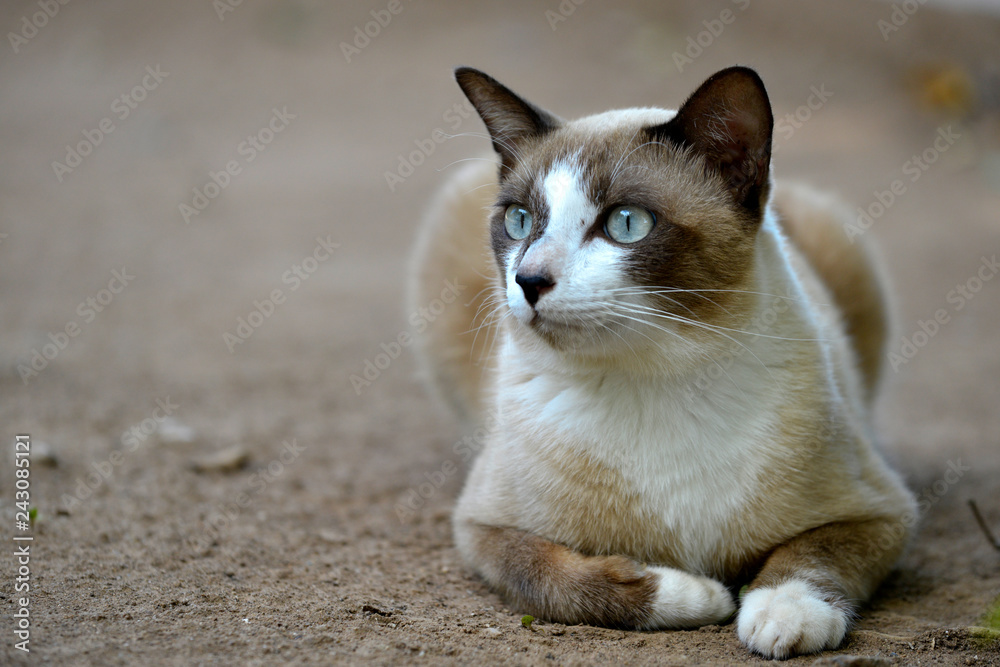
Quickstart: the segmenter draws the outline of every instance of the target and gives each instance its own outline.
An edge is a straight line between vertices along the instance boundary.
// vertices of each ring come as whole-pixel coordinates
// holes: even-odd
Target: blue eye
[[[655,219],[652,213],[643,208],[634,206],[624,206],[613,209],[606,222],[605,231],[610,238],[620,243],[627,244],[636,242],[646,237],[652,229],[655,223]]]
[[[528,210],[521,206],[515,204],[508,207],[505,213],[505,227],[508,234],[513,240],[521,240],[525,238],[529,235],[532,225],[532,215]]]

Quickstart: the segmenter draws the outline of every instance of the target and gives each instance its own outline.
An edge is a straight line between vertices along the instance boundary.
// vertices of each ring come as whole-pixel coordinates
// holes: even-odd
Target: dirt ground
[[[739,645],[732,625],[679,632],[635,632],[535,623],[531,630],[463,568],[450,541],[449,514],[466,468],[452,447],[464,434],[418,384],[411,348],[394,344],[414,327],[404,306],[407,261],[422,208],[457,160],[489,149],[450,74],[459,63],[480,67],[567,118],[620,106],[675,106],[709,74],[734,62],[755,66],[769,87],[777,119],[775,173],[826,187],[867,211],[897,295],[899,334],[878,415],[886,448],[927,507],[919,537],[837,654],[874,657],[900,665],[1000,664],[1000,649],[971,632],[1000,593],[1000,560],[966,506],[974,498],[996,534],[1000,532],[1000,347],[1000,284],[994,259],[1000,248],[1000,18],[909,3],[909,13],[875,2],[800,3],[795,0],[657,2],[352,3],[258,1],[50,3],[48,18],[37,0],[5,3],[0,61],[0,426],[6,449],[20,433],[31,436],[30,504],[38,513],[31,530],[18,530],[14,455],[0,458],[1,664],[736,664],[760,662]],[[15,648],[20,596],[29,595],[30,655]],[[30,545],[29,593],[17,592],[16,548]]]

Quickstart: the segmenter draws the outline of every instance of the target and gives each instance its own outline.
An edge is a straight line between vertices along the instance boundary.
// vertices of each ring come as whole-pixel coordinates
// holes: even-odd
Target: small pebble
[[[231,472],[241,469],[246,466],[250,459],[249,455],[242,445],[234,445],[209,454],[192,463],[191,467],[197,472]]]
[[[179,421],[172,417],[168,416],[161,421],[157,428],[157,435],[161,443],[171,444],[192,443],[195,439],[195,432],[191,427]]]
[[[51,445],[44,441],[36,440],[31,443],[30,457],[33,464],[48,467],[58,467],[58,459]]]
[[[335,544],[346,544],[348,541],[347,537],[342,533],[336,530],[329,528],[323,528],[318,531],[318,536],[324,541]]]

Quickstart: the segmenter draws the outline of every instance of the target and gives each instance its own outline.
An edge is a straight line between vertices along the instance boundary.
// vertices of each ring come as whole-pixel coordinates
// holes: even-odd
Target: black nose
[[[526,299],[530,305],[534,306],[542,294],[554,287],[555,283],[548,275],[524,276],[518,273],[515,278],[516,283],[521,287]]]

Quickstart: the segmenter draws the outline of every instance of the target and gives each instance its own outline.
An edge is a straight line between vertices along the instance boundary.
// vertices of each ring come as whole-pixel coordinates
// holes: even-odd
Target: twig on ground
[[[989,542],[996,550],[1000,551],[1000,540],[997,539],[987,525],[980,512],[977,505],[974,500],[970,499],[967,502],[979,526]]]

